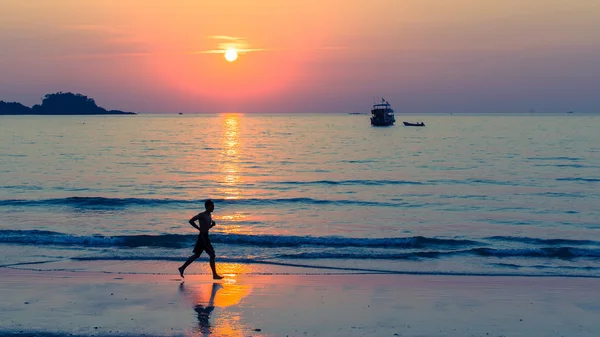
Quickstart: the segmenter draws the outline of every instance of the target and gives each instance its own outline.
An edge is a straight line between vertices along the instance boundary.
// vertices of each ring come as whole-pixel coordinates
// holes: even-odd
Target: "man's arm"
[[[198,214],[196,215],[189,220],[189,223],[195,228],[199,231],[200,231],[200,229],[198,225],[196,225],[195,221],[199,220],[200,217],[198,216],[201,214]]]

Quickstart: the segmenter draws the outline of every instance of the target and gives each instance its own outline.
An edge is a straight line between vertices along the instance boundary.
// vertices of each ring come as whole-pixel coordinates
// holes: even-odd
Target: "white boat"
[[[390,126],[394,124],[395,120],[394,111],[388,101],[387,102],[383,97],[380,104],[374,104],[371,113],[371,125],[376,126]]]

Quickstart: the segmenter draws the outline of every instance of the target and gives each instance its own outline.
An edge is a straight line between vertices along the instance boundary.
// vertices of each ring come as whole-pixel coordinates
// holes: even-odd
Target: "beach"
[[[526,277],[501,277],[367,274],[243,275],[227,274],[224,280],[213,282],[209,274],[190,274],[183,280],[175,274],[149,275],[144,274],[17,270],[2,268],[0,272],[0,297],[4,300],[0,316],[2,336],[294,336],[597,336],[600,326],[597,318],[600,311],[598,288],[600,280],[587,278]]]

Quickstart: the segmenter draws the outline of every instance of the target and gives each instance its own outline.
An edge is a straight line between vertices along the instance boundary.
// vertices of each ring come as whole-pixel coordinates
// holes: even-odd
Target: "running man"
[[[184,272],[187,266],[189,265],[200,256],[203,251],[206,251],[210,258],[210,265],[214,279],[222,279],[223,277],[217,274],[215,263],[215,252],[210,242],[208,233],[210,228],[214,227],[216,223],[212,219],[211,214],[214,210],[214,204],[212,200],[209,199],[205,201],[205,211],[198,214],[191,218],[189,222],[193,227],[199,230],[198,238],[193,251],[194,252],[181,267],[178,268],[181,277],[184,278]],[[198,225],[196,225],[195,221],[198,221]]]

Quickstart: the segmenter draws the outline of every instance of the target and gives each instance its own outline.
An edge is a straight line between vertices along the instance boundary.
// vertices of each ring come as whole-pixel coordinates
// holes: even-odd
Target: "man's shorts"
[[[213,257],[215,256],[215,252],[209,238],[208,233],[200,233],[197,240],[196,244],[193,250],[194,253],[200,254],[204,251],[206,251],[209,256]]]

